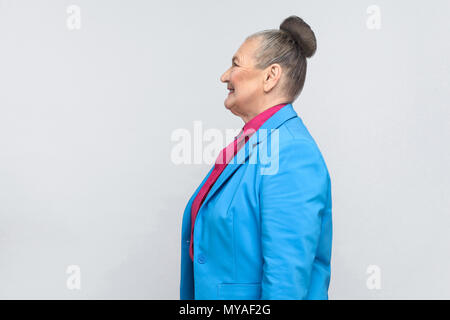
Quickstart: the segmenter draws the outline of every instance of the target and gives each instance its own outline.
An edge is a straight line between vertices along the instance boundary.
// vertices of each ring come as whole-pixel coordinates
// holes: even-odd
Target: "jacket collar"
[[[298,116],[296,112],[293,108],[292,104],[289,103],[278,111],[263,124],[259,129],[263,129],[268,130],[267,135],[262,135],[258,134],[258,130],[251,138],[255,137],[255,141],[257,144],[267,139],[271,132],[270,128],[271,129],[276,129],[280,127],[283,123],[290,119]]]
[[[239,151],[220,175],[212,187],[199,210],[198,215],[203,210],[201,210],[208,201],[229,177],[249,158],[254,150],[255,146],[264,141],[268,138],[274,129],[278,129],[282,124],[288,120],[298,116],[291,103],[288,103],[268,119],[250,138],[246,144]],[[260,134],[260,129],[265,129],[265,134]],[[213,171],[211,169],[208,175]]]

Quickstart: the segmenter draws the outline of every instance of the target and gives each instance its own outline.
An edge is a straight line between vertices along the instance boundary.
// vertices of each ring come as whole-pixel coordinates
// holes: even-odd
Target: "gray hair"
[[[284,75],[281,80],[281,90],[287,97],[291,101],[296,100],[303,88],[305,80],[307,68],[307,63],[306,59],[312,56],[316,50],[316,41],[315,36],[309,25],[305,23],[302,19],[296,16],[290,16],[283,21],[279,30],[275,29],[265,30],[257,32],[247,37],[246,39],[260,39],[259,47],[255,54],[256,68],[260,69],[264,69],[275,63],[280,64],[283,70]]]

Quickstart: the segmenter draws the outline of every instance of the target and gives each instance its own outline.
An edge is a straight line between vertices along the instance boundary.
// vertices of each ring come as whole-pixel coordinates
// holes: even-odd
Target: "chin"
[[[237,112],[238,109],[236,105],[235,99],[231,99],[234,101],[230,101],[230,98],[231,97],[227,97],[224,102],[224,105],[226,109],[227,109],[235,115],[239,115],[239,112]]]
[[[229,109],[233,107],[231,105],[230,107],[230,102],[228,100],[230,99],[227,97],[224,102],[224,106],[228,109],[231,110]]]
[[[224,104],[225,108],[229,110],[230,111],[232,111],[233,106],[231,105],[230,107],[230,104],[225,100]]]

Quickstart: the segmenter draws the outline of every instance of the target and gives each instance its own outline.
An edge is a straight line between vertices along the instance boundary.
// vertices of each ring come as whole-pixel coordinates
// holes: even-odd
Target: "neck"
[[[251,111],[244,115],[240,116],[242,120],[243,120],[245,124],[258,115],[268,109],[274,106],[285,103],[290,103],[284,98],[280,98],[271,101],[260,104],[260,106]]]

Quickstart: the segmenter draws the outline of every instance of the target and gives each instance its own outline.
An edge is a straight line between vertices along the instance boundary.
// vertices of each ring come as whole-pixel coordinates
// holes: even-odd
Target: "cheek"
[[[241,90],[248,92],[249,92],[254,90],[256,86],[256,82],[253,76],[247,72],[243,70],[235,70],[237,71],[232,71],[230,75],[230,79],[231,83],[235,86],[236,89]]]
[[[230,76],[230,81],[235,87],[240,85],[242,82],[242,75],[237,71],[231,71]]]

